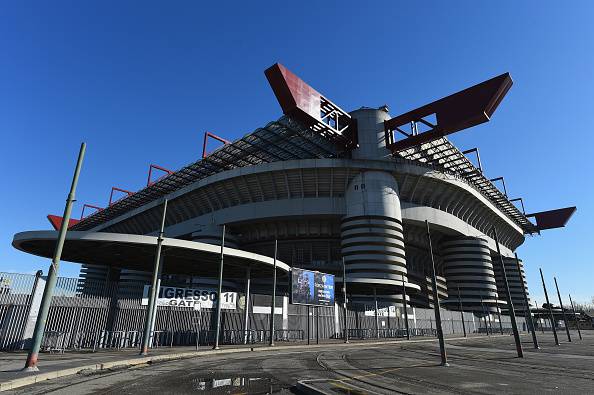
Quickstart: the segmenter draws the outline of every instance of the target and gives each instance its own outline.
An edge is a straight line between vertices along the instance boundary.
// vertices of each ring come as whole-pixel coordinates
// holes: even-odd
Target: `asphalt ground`
[[[334,394],[494,394],[538,394],[552,392],[567,394],[594,393],[594,332],[585,332],[583,341],[579,340],[577,334],[572,333],[574,340],[571,344],[560,333],[561,345],[555,347],[551,333],[538,334],[541,348],[534,351],[530,336],[521,336],[526,357],[517,359],[513,336],[484,336],[446,342],[450,367],[441,367],[437,341],[423,342],[403,342],[373,346],[360,343],[347,347],[325,346],[315,349],[304,348],[209,356],[154,364],[144,367],[69,376],[39,383],[8,392],[34,394],[48,393],[75,394],[201,393],[220,394],[298,393],[298,381],[314,392]]]

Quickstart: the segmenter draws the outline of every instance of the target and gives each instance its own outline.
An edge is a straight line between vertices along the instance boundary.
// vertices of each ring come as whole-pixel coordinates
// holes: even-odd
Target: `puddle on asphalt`
[[[279,382],[272,378],[266,377],[210,377],[208,378],[191,378],[188,383],[191,387],[191,392],[199,392],[211,394],[271,394],[280,391],[283,387]]]

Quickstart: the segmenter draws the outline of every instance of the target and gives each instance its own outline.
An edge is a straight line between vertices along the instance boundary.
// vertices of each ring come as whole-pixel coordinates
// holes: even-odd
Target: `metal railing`
[[[41,350],[47,352],[63,352],[67,350],[88,350],[97,351],[103,349],[123,349],[140,347],[142,339],[142,332],[137,330],[131,331],[109,331],[104,330],[93,332],[80,332],[46,331],[42,343]],[[158,330],[152,332],[151,348],[182,346],[210,346],[214,344],[215,336],[215,330],[183,331],[172,331]],[[220,340],[220,344],[233,345],[267,343],[270,339],[270,330],[224,330]],[[283,342],[300,341],[304,340],[304,330],[284,330],[280,329],[274,331],[275,341]]]
[[[407,333],[406,329],[399,328],[389,329],[380,329],[365,328],[361,329],[349,329],[349,338],[354,339],[362,339],[360,340],[378,338],[382,339],[389,338],[401,338],[406,337]],[[432,328],[410,328],[409,330],[411,336],[430,336],[434,337],[437,336],[437,330]]]

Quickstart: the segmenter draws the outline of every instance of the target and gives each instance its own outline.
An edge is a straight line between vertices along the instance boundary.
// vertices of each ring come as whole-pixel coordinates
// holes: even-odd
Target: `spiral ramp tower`
[[[409,293],[421,289],[418,285],[408,282],[401,209],[397,182],[389,172],[371,170],[359,173],[349,184],[345,193],[346,214],[341,220],[341,250],[344,258],[347,278],[347,285],[355,294],[357,289],[366,289],[366,294],[397,295],[401,294],[403,281]],[[380,109],[363,108],[350,114],[358,121],[359,147],[353,151],[353,159],[372,159],[381,160],[388,155],[385,145],[383,127],[383,121],[389,118],[387,111]]]
[[[511,257],[503,257],[508,284],[512,301],[516,314],[523,316],[525,315],[526,307],[524,299],[523,286],[526,290],[527,295],[528,293],[526,279],[522,260],[519,260],[520,268],[520,272],[518,269],[516,259]],[[498,256],[493,256],[495,278],[500,298],[506,298],[503,274]],[[502,310],[506,311],[506,307],[502,307]],[[530,303],[529,298],[527,303]]]
[[[444,302],[450,309],[459,310],[458,291],[464,311],[473,311],[479,314],[490,313],[496,313],[498,304],[501,310],[505,304],[499,297],[491,255],[487,240],[475,237],[460,237],[441,242],[441,251],[443,262],[444,275],[446,279],[449,297]]]

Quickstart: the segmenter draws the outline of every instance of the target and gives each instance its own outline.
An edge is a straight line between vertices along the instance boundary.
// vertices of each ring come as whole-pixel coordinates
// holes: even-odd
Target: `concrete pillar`
[[[21,338],[23,342],[21,347],[28,350],[31,346],[31,342],[40,309],[42,299],[46,283],[46,279],[42,276],[42,272],[41,270],[36,273],[36,277],[31,296],[30,306],[27,319],[23,333]]]
[[[284,330],[289,330],[288,313],[289,297],[285,295],[284,297],[283,295],[282,316],[282,329]]]
[[[334,331],[337,338],[340,336],[340,333],[341,329],[340,330],[339,314],[340,314],[338,305],[335,301],[334,306]]]

